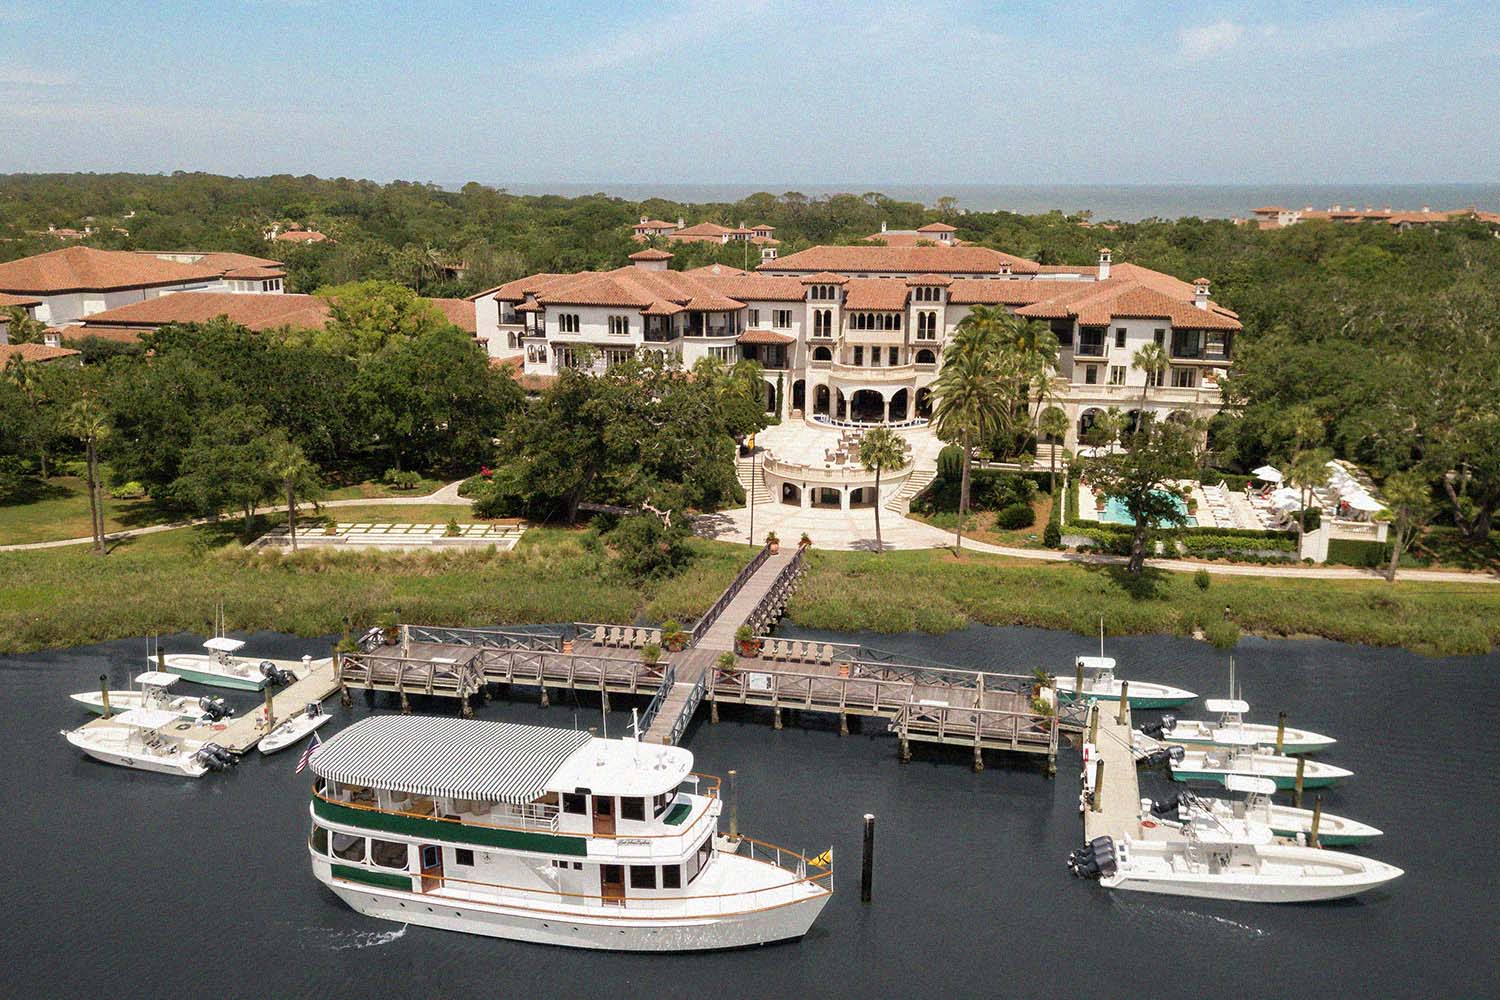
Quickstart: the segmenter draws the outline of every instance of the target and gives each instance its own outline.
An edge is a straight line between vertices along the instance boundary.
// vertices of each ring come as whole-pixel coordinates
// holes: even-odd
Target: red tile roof
[[[449,323],[471,334],[475,334],[477,330],[475,303],[466,299],[440,298],[427,299],[431,303],[442,313]]]
[[[0,345],[0,366],[4,365],[14,356],[30,362],[44,363],[56,361],[63,358],[79,356],[80,352],[72,348],[56,347],[43,344],[28,343]]]
[[[222,316],[255,332],[288,327],[303,329],[323,329],[329,316],[328,302],[320,296],[284,294],[241,294],[222,292],[176,292],[87,316],[82,327],[72,327],[76,336],[84,336],[96,328],[152,330],[169,323],[202,323]],[[460,299],[428,299],[449,321],[472,335],[476,329],[473,301]]]
[[[933,222],[920,227],[916,231],[919,233],[932,233],[953,232],[957,231],[956,227],[939,222]]]
[[[673,254],[663,250],[649,247],[628,255],[628,259],[633,260],[657,261],[662,260],[669,260],[673,258]]]
[[[850,279],[845,287],[844,309],[849,310],[898,311],[905,309],[908,293],[908,289],[904,281],[897,279],[857,279]]]
[[[795,338],[789,335],[762,329],[752,329],[744,332],[737,337],[737,342],[742,344],[761,345],[787,345],[795,342]]]
[[[758,270],[773,271],[902,272],[918,274],[934,273],[953,274],[999,274],[1002,264],[1008,264],[1014,273],[1036,273],[1038,265],[1033,261],[984,247],[915,246],[909,247],[885,246],[818,246],[762,263]]]
[[[676,231],[670,235],[674,237],[720,237],[735,230],[710,222],[703,222]]]
[[[0,309],[19,308],[29,308],[40,304],[41,300],[33,297],[16,295],[0,292]]]
[[[82,246],[72,246],[0,264],[0,291],[25,294],[54,295],[70,292],[115,290],[213,281],[221,275],[221,270],[196,264],[182,264],[135,252],[103,250]]]
[[[908,277],[904,283],[910,286],[925,285],[932,285],[947,286],[953,284],[953,279],[945,275],[927,274]]]
[[[289,230],[276,235],[273,239],[277,241],[307,244],[311,243],[334,242],[327,236],[321,232],[309,230]]]
[[[798,276],[797,280],[802,284],[845,284],[851,279],[846,275],[830,271],[820,271],[815,273]]]

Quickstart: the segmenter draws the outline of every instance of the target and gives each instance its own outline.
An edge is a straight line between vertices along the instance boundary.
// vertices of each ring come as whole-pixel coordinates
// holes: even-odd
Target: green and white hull
[[[204,685],[249,691],[261,691],[267,683],[267,679],[260,671],[258,662],[233,659],[222,660],[216,657],[199,654],[167,654],[164,658],[166,670],[186,680]],[[147,658],[148,662],[155,666],[156,660]]]
[[[1217,749],[1185,749],[1183,759],[1170,762],[1171,777],[1180,782],[1202,781],[1223,784],[1232,776],[1270,779],[1280,791],[1295,788],[1299,758],[1259,751],[1238,753]],[[1351,771],[1321,762],[1303,758],[1303,788],[1319,788],[1329,786],[1352,775]]]
[[[1155,709],[1176,707],[1193,700],[1198,696],[1193,692],[1167,685],[1130,681],[1128,691],[1128,703],[1132,709]],[[1112,678],[1102,684],[1086,678],[1082,698],[1119,703],[1123,682]],[[1055,682],[1059,700],[1071,701],[1076,698],[1074,678],[1058,677]]]

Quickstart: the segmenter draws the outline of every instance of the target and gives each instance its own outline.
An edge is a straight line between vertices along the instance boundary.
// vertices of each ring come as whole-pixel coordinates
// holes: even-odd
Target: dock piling
[[[973,747],[973,759],[972,768],[975,774],[983,771],[984,767],[982,755],[982,747],[977,741]]]
[[[1304,775],[1306,758],[1299,756],[1297,762],[1294,787],[1293,792],[1293,805],[1297,808],[1301,808],[1304,786]]]
[[[1125,725],[1127,720],[1128,708],[1128,689],[1129,681],[1121,681],[1121,688],[1117,721],[1121,725]]]
[[[737,773],[736,769],[729,769],[728,774],[730,815],[729,828],[731,838],[738,839],[737,808],[738,804],[737,787]]]
[[[1317,794],[1315,799],[1309,839],[1310,846],[1315,847],[1321,847],[1319,840],[1319,833],[1322,811],[1322,794]]]
[[[861,902],[870,903],[872,899],[873,857],[875,842],[875,816],[871,814],[864,814],[864,830],[861,881]]]
[[[1096,747],[1098,746],[1098,741],[1097,737],[1099,718],[1099,706],[1097,702],[1090,709],[1088,713],[1089,722],[1088,735],[1088,743]]]
[[[274,685],[268,681],[264,688],[265,694],[265,715],[266,713],[265,732],[268,734],[275,729],[274,706]]]
[[[906,736],[902,734],[898,741],[898,759],[900,763],[908,763],[911,759],[910,743]]]
[[[1093,812],[1097,813],[1102,811],[1103,798],[1102,794],[1105,770],[1105,763],[1102,758],[1095,761],[1095,780],[1091,808]]]
[[[710,723],[716,726],[719,722],[719,712],[716,698],[710,701]]]
[[[1075,680],[1074,695],[1075,699],[1081,699],[1084,697],[1083,674],[1083,668],[1081,660],[1075,663]]]
[[[102,716],[106,719],[110,718],[112,713],[109,696],[108,679],[107,674],[100,674],[100,679],[102,702]]]
[[[778,706],[773,707],[773,729],[780,731],[783,727],[781,712],[781,708]]]
[[[548,708],[550,703],[547,688],[544,682],[540,688],[540,692],[539,703],[540,707],[544,709]]]
[[[1286,711],[1281,711],[1278,715],[1277,733],[1276,737],[1275,752],[1278,755],[1283,755],[1284,751],[1284,743],[1286,720]]]

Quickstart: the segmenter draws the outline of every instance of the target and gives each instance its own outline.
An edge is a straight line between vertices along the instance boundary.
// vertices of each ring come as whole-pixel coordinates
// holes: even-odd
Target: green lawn
[[[447,484],[446,480],[430,479],[423,477],[417,486],[409,490],[400,490],[379,481],[370,481],[341,487],[325,491],[319,500],[335,500],[373,498],[419,497],[433,493]]]
[[[34,483],[26,493],[13,501],[0,504],[0,544],[17,544],[89,536],[91,532],[88,496],[84,480],[77,477],[61,476]],[[106,529],[111,532],[169,521],[179,517],[164,510],[151,500],[114,500],[105,493]]]

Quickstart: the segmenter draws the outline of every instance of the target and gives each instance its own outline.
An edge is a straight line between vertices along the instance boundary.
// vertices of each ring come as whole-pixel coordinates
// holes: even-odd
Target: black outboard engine
[[[309,702],[305,707],[304,714],[308,719],[317,718],[323,714],[322,705],[317,702]]]
[[[233,709],[222,698],[205,695],[199,698],[198,704],[204,718],[211,722],[218,722],[233,715]]]
[[[206,743],[198,750],[194,756],[209,769],[216,772],[224,771],[235,763],[233,756],[215,743]]]
[[[1165,766],[1170,762],[1179,762],[1184,758],[1185,752],[1182,746],[1174,744],[1156,749],[1145,754],[1141,757],[1139,763],[1144,766],[1153,768]]]
[[[1117,859],[1112,838],[1105,836],[1096,838],[1070,854],[1068,865],[1076,877],[1096,879],[1113,875],[1117,869]]]
[[[295,681],[295,675],[289,671],[279,667],[270,660],[262,660],[259,666],[260,671],[267,680],[274,685],[281,686],[287,686]]]
[[[1176,720],[1172,714],[1166,714],[1161,717],[1160,721],[1153,723],[1148,723],[1140,727],[1140,731],[1145,735],[1158,740],[1164,739],[1166,734],[1175,728]]]
[[[1152,816],[1171,821],[1180,821],[1180,811],[1182,804],[1182,799],[1180,795],[1164,801],[1152,801],[1150,812]]]

